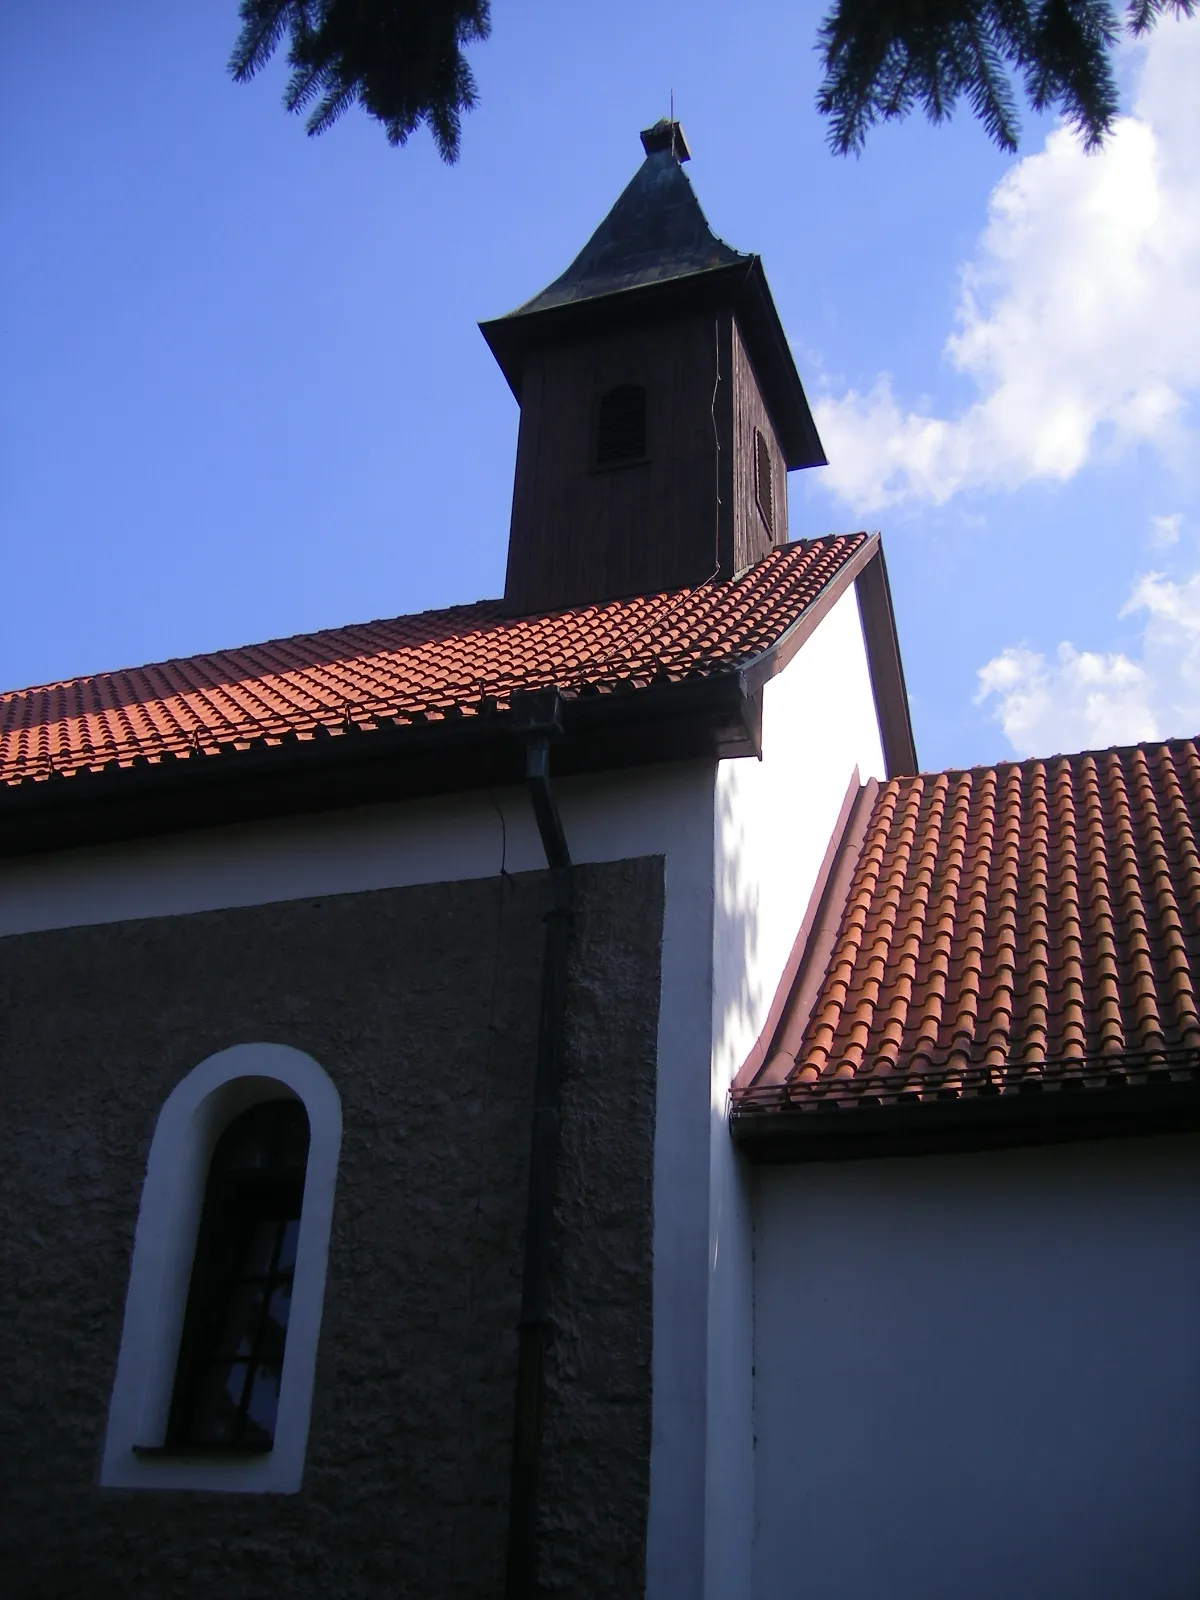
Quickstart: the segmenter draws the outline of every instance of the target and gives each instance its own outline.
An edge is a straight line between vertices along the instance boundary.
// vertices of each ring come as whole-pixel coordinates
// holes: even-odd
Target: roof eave
[[[727,300],[748,268],[741,262],[683,274],[533,310],[520,309],[478,324],[515,397],[520,401],[525,354],[530,349],[553,342],[565,332],[578,333],[604,330],[615,322],[652,316],[672,301],[680,311],[698,309]]]
[[[1187,1133],[1200,1129],[1200,1051],[1189,1079],[1097,1088],[1076,1087],[877,1106],[814,1107],[734,1105],[729,1119],[734,1144],[755,1163],[779,1164],[951,1153],[1123,1137]]]
[[[772,413],[788,470],[828,464],[759,256],[533,311],[518,311],[478,324],[515,397],[520,403],[526,354],[530,349],[553,342],[565,333],[601,332],[613,324],[662,314],[683,315],[699,310],[729,308],[734,311]]]
[[[782,322],[768,285],[760,257],[754,255],[744,273],[735,310],[760,383],[771,409],[788,471],[828,464]]]
[[[429,722],[381,723],[367,730],[349,726],[344,732],[189,757],[24,782],[0,790],[0,857],[42,853],[116,841],[517,783],[522,780],[526,696],[515,697],[511,708]],[[694,679],[560,700],[563,730],[554,747],[555,774],[561,777],[682,759],[759,754],[761,746],[761,698],[736,668]]]

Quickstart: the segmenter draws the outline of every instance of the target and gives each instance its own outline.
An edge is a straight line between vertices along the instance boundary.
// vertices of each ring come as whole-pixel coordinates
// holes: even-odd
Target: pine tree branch
[[[1004,150],[1016,150],[1020,129],[1015,79],[1035,111],[1057,111],[1078,131],[1087,149],[1096,148],[1112,129],[1119,103],[1110,54],[1121,30],[1111,0],[835,0],[816,37],[824,71],[816,103],[828,122],[828,143],[838,154],[861,153],[870,127],[906,117],[918,104],[934,124],[947,120],[963,97],[991,139]],[[463,115],[477,104],[476,84],[463,52],[490,35],[490,0],[240,0],[241,29],[228,66],[236,81],[247,82],[261,72],[287,36],[290,76],[283,99],[288,111],[307,114],[307,132],[320,135],[357,103],[381,124],[392,145],[401,145],[424,124],[444,161],[454,162],[460,150]],[[1166,16],[1195,16],[1200,0],[1127,0],[1123,24],[1128,35],[1141,37]]]
[[[973,51],[973,59],[962,86],[976,116],[994,142],[1002,149],[1016,151],[1020,126],[1015,97],[1005,63],[1013,54],[1011,42],[1003,37],[997,38],[998,28],[986,19],[970,23]]]
[[[1168,12],[1179,18],[1195,16],[1197,0],[1131,0],[1126,12],[1126,24],[1129,32],[1135,36],[1140,36],[1147,32]]]
[[[237,82],[245,83],[251,80],[271,58],[289,27],[295,29],[300,19],[293,14],[304,9],[303,0],[243,0],[240,9],[242,28],[230,59],[229,70]]]
[[[487,38],[490,32],[489,0],[240,0],[241,30],[229,66],[236,80],[244,83],[260,71],[288,35],[288,65],[293,69],[283,97],[287,111],[309,112],[305,128],[311,136],[326,132],[355,103],[383,124],[390,143],[403,144],[420,125],[428,125],[442,159],[453,163],[460,150],[462,113],[475,107],[477,96],[474,79],[463,53],[467,45]]]
[[[934,124],[947,119],[963,96],[993,142],[1008,151],[1016,150],[1020,131],[1014,77],[1035,111],[1058,111],[1078,132],[1087,150],[1097,148],[1111,131],[1120,106],[1111,56],[1121,30],[1110,0],[837,0],[819,28],[817,44],[824,70],[816,105],[829,122],[828,143],[837,154],[860,153],[872,125],[905,117],[917,102]],[[1143,35],[1168,13],[1178,17],[1195,15],[1200,0],[1128,0],[1124,27],[1133,36]]]

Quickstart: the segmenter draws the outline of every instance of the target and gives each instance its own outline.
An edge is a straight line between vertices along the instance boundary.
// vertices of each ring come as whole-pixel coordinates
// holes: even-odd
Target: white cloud
[[[979,398],[957,417],[945,419],[904,407],[885,374],[867,392],[825,397],[813,408],[830,463],[822,481],[862,512],[907,499],[941,504],[964,488],[1011,489],[1035,480],[1066,480],[1076,474],[1107,436],[1119,445],[1140,441],[1168,445],[1190,393],[1200,389],[1200,18],[1191,20],[1162,22],[1151,36],[1139,68],[1133,115],[1121,118],[1103,151],[1088,157],[1066,128],[1050,134],[1043,150],[1016,164],[992,193],[987,226],[963,275],[956,325],[944,352],[952,366],[974,382]]]
[[[1167,548],[1178,542],[1183,520],[1181,512],[1168,515],[1153,515],[1150,520],[1149,543],[1156,548]]]
[[[1042,755],[1200,732],[1200,575],[1199,571],[1178,582],[1155,572],[1139,578],[1120,616],[1144,614],[1146,621],[1136,659],[1122,652],[1101,653],[1077,650],[1070,642],[1060,644],[1054,661],[1026,647],[1009,647],[979,669],[977,704],[990,703],[1010,744],[1019,756]]]

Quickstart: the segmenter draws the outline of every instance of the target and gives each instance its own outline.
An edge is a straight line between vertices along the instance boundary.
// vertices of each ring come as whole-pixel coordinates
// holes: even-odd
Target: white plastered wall
[[[848,590],[764,696],[763,760],[680,763],[555,784],[573,860],[599,862],[660,853],[665,859],[666,898],[662,960],[655,1162],[653,1408],[647,1594],[649,1600],[741,1600],[749,1593],[754,1493],[752,1410],[753,1312],[750,1207],[725,1124],[728,1087],[765,1021],[855,766],[863,778],[883,774],[882,758],[855,595]],[[423,883],[459,880],[541,868],[545,861],[525,793],[512,789],[207,831],[9,862],[0,867],[0,935]]]
[[[1195,1596],[1200,1564],[1200,1137],[1185,1135],[974,1154],[778,1167],[758,1172],[756,1410],[758,1483],[755,1600],[1174,1600]]]
[[[709,1090],[710,1178],[705,1600],[742,1600],[750,1593],[755,1469],[753,1426],[754,1311],[752,1209],[748,1175],[730,1140],[727,1125],[728,1088],[764,1026],[856,768],[862,781],[886,775],[856,596],[847,590],[784,672],[765,686],[762,761],[723,761],[715,792],[713,1042]]]

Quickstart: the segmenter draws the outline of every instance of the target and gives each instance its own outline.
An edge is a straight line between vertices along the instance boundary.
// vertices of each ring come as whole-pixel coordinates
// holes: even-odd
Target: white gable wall
[[[762,761],[725,761],[720,766],[716,783],[713,1043],[710,1088],[709,1360],[706,1596],[711,1600],[742,1600],[749,1594],[754,1513],[753,1380],[753,1238],[748,1175],[728,1136],[728,1088],[763,1029],[856,768],[862,781],[885,774],[856,596],[847,590],[785,671],[765,686]]]
[[[1195,1594],[1200,1564],[1200,1138],[1187,1135],[986,1153],[761,1169],[757,1176],[757,1534],[754,1600],[1130,1600],[1185,1600]]]

